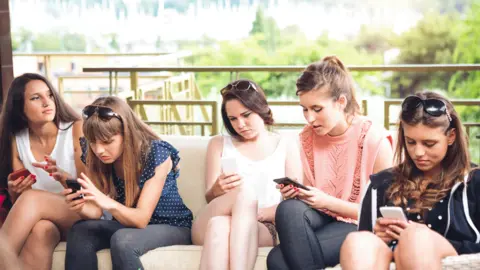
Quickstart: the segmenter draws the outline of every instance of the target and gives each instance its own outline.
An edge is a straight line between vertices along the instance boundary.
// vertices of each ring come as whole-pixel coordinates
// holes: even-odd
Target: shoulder
[[[468,182],[474,185],[480,185],[480,168],[475,168],[471,170],[468,176]]]
[[[217,136],[213,136],[209,141],[207,149],[207,152],[222,152],[223,148],[224,140],[224,135],[215,135]]]
[[[73,137],[75,137],[79,138],[83,136],[83,122],[82,120],[78,120],[78,121],[73,122],[72,127]]]
[[[377,188],[381,187],[385,185],[390,185],[394,178],[395,174],[395,168],[392,167],[371,175],[370,178],[372,188]]]

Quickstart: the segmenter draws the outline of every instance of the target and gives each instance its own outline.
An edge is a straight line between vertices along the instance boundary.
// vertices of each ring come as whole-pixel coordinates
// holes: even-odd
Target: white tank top
[[[24,167],[37,176],[36,178],[37,182],[31,187],[35,189],[44,190],[56,193],[63,191],[64,187],[44,170],[32,166],[32,162],[46,162],[43,160],[36,161],[30,147],[29,133],[28,128],[18,133],[15,137],[20,160],[22,161]],[[57,161],[57,166],[68,173],[76,179],[77,175],[75,164],[73,140],[73,131],[72,123],[61,123],[60,128],[57,135],[57,139],[53,150],[50,156]],[[70,127],[66,130],[61,130],[68,127]]]
[[[222,157],[232,157],[236,159],[238,170],[243,179],[244,183],[254,188],[258,201],[258,207],[261,208],[269,207],[279,203],[282,198],[280,192],[276,188],[276,184],[273,179],[285,177],[286,151],[286,138],[281,137],[275,151],[269,156],[262,160],[256,161],[251,160],[240,153],[233,144],[231,136],[224,135],[224,140]]]

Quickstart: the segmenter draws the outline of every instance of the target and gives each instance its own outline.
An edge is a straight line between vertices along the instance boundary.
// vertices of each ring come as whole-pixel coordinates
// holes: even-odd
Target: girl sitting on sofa
[[[341,245],[348,233],[356,230],[357,215],[362,191],[367,185],[370,174],[390,167],[393,161],[393,150],[385,129],[372,124],[371,120],[359,114],[359,105],[356,98],[353,78],[340,60],[334,56],[329,56],[320,61],[309,65],[298,79],[296,84],[301,106],[308,124],[300,134],[302,164],[305,177],[304,181],[310,185],[309,190],[287,186],[278,186],[285,199],[294,198],[299,200],[285,200],[278,207],[276,214],[276,224],[281,243],[269,253],[267,260],[268,269],[320,269],[338,264]]]
[[[1,244],[10,245],[10,250],[18,256],[25,269],[51,269],[53,252],[61,237],[66,235],[67,230],[80,218],[76,213],[70,210],[63,197],[59,194],[66,187],[65,182],[67,178],[76,177],[77,173],[85,170],[80,158],[81,153],[79,139],[82,135],[82,123],[79,117],[69,105],[65,103],[47,79],[40,75],[31,73],[26,73],[14,79],[8,91],[1,116],[0,131],[0,168],[0,187],[7,188],[8,192],[3,194],[3,212],[13,205],[2,227],[1,232],[5,237]],[[21,176],[11,172],[23,169],[25,174]]]
[[[371,175],[371,183],[363,200],[360,216],[359,232],[350,233],[342,247],[341,256],[342,269],[387,269],[393,258],[398,269],[442,269],[441,261],[444,257],[480,252],[480,170],[470,171],[470,162],[466,136],[461,122],[451,102],[438,94],[427,92],[408,97],[403,101],[398,132],[398,142],[395,153],[396,167]],[[383,206],[399,206],[405,214],[406,221],[382,217],[378,209]]]
[[[83,129],[86,139],[82,138],[82,159],[86,164],[88,174],[82,174],[78,181],[82,189],[73,193],[73,189],[65,189],[64,194],[72,210],[77,212],[84,219],[73,226],[68,235],[65,263],[67,270],[76,269],[97,269],[97,257],[96,252],[102,249],[110,248],[113,269],[143,269],[140,256],[153,249],[165,246],[191,244],[190,230],[192,219],[192,212],[185,206],[177,188],[177,179],[179,175],[179,160],[178,151],[167,142],[162,140],[144,123],[140,120],[125,102],[116,97],[101,97],[83,109],[84,124]],[[108,211],[113,216],[113,220],[100,220],[103,210]]]
[[[267,103],[263,90],[254,82],[247,80],[238,80],[229,84],[221,90],[222,100],[221,112],[224,125],[229,135],[214,136],[210,141],[207,150],[206,192],[205,196],[208,204],[197,217],[192,228],[192,239],[194,244],[203,246],[200,269],[253,269],[257,256],[258,247],[273,246],[276,242],[276,232],[274,224],[275,211],[281,198],[272,179],[285,177],[300,178],[301,174],[299,151],[294,142],[287,142],[286,138],[270,131],[265,127],[273,124],[272,112]]]

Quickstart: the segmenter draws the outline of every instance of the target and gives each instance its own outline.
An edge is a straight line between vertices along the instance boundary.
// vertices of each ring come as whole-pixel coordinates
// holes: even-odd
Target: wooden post
[[[10,21],[9,6],[9,1],[0,1],[0,89],[2,94],[0,96],[0,102],[3,103],[4,98],[5,98],[10,85],[14,77],[13,72],[12,46],[11,37]]]

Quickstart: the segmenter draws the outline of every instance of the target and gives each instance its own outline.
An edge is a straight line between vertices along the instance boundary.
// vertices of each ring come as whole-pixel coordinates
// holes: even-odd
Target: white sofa
[[[181,159],[180,164],[180,176],[178,180],[178,185],[180,193],[186,205],[188,206],[195,216],[206,203],[204,196],[205,187],[204,186],[205,164],[206,151],[209,137],[189,136],[165,136],[163,138],[179,150]],[[155,249],[147,253],[140,258],[145,269],[166,270],[197,270],[199,266],[202,246],[173,246]],[[52,270],[63,270],[65,265],[65,242],[61,242],[54,251]],[[99,270],[107,270],[112,269],[110,254],[109,250],[102,250],[97,253]],[[266,269],[266,258],[271,248],[260,248],[258,254],[255,270]]]
[[[179,150],[181,159],[180,166],[180,176],[178,180],[178,185],[180,193],[185,203],[191,210],[195,216],[206,203],[204,196],[204,185],[205,163],[206,151],[209,137],[187,136],[165,136],[163,138]],[[147,253],[140,258],[145,269],[166,270],[197,270],[199,266],[202,246],[174,246],[158,248]],[[443,269],[448,269],[452,270],[457,269],[480,269],[480,254],[467,255],[450,257],[443,259]],[[63,270],[65,257],[65,242],[61,242],[54,251],[52,270]],[[111,260],[109,250],[102,250],[97,253],[99,270],[108,270],[112,269]],[[254,270],[262,270],[267,269],[266,264],[266,258],[271,248],[259,248],[257,260]],[[395,265],[392,263],[390,269],[395,269]],[[340,266],[328,269],[341,269]]]

